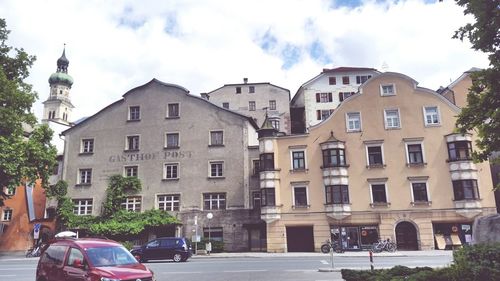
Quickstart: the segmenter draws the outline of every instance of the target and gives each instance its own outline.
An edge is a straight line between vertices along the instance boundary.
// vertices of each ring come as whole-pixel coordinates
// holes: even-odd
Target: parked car
[[[162,237],[150,241],[140,247],[141,248],[132,249],[131,252],[140,262],[146,262],[150,260],[172,259],[174,262],[187,261],[188,258],[191,257],[191,249],[188,245],[185,238],[175,237]]]
[[[75,239],[70,238],[52,240],[43,252],[39,260],[36,272],[36,281],[77,281],[130,280],[155,281],[154,273],[144,265],[138,262],[130,252],[119,243],[111,240],[90,238]]]

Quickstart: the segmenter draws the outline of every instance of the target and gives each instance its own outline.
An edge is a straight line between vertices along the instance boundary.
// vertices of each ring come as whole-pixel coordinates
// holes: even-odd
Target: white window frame
[[[164,148],[179,148],[180,146],[180,132],[166,132],[165,135],[165,139]],[[177,146],[169,146],[168,143],[168,135],[177,135]]]
[[[370,192],[370,196],[371,204],[390,204],[390,197],[389,197],[387,181],[381,181],[379,182],[369,182]],[[384,185],[385,189],[386,203],[380,202],[374,202],[373,197],[373,185]]]
[[[367,167],[373,166],[378,164],[370,164],[369,153],[368,148],[373,147],[380,147],[381,149],[382,164],[380,165],[386,165],[385,159],[383,142],[379,142],[375,143],[365,144],[365,148],[366,162]]]
[[[429,191],[428,179],[409,179],[409,184],[411,197],[412,203],[427,203],[431,202],[431,197]],[[423,183],[426,185],[427,201],[415,201],[413,189],[413,184],[416,183]]]
[[[250,93],[255,93],[255,86],[249,86],[248,91]]]
[[[383,96],[395,96],[396,94],[396,85],[393,83],[388,83],[386,84],[381,84],[380,87],[380,95]],[[392,88],[392,92],[388,93],[390,92],[385,93],[383,90],[387,88],[388,89]]]
[[[208,177],[211,178],[224,178],[225,170],[225,164],[223,160],[210,160],[212,161],[209,161],[208,169],[209,167],[208,173]],[[213,176],[212,173],[212,165],[221,165],[221,167],[220,172],[218,169],[217,171],[217,175]]]
[[[308,169],[306,149],[291,149],[289,154],[290,156],[290,166],[292,171],[303,171]],[[293,153],[296,152],[303,152],[304,156],[304,167],[302,168],[295,168],[294,165],[294,160]]]
[[[130,121],[137,121],[141,120],[141,109],[139,105],[133,105],[128,107],[128,116],[127,120]],[[133,119],[132,118],[132,108],[138,108],[138,117]]]
[[[11,187],[13,188],[5,187],[4,189],[4,193],[7,195],[12,196],[16,194],[17,187]]]
[[[125,151],[133,151],[140,150],[140,135],[138,134],[135,134],[131,135],[127,135],[125,138]],[[137,138],[137,148],[131,147],[130,140],[129,138],[134,138],[134,140],[136,136]]]
[[[269,110],[277,110],[277,104],[276,100],[269,100]]]
[[[4,208],[2,211],[2,221],[12,221],[13,213],[13,209],[11,208]]]
[[[80,153],[89,153],[89,154],[94,152],[94,145],[95,143],[94,138],[85,138],[81,139],[81,144]]]
[[[86,215],[91,215],[93,211],[93,198],[88,198],[80,199],[76,198],[78,199],[73,199],[73,212],[74,214],[79,216]],[[84,212],[82,213],[80,212],[80,208],[83,207],[84,207]],[[77,207],[77,211],[75,214],[75,207]],[[90,201],[90,205],[89,203]]]
[[[180,211],[181,207],[181,194],[175,193],[177,194],[157,194],[156,197],[156,205],[157,209],[166,211]],[[163,208],[160,207],[160,204],[164,204]],[[160,200],[160,197],[164,197],[164,200]],[[177,203],[177,210],[176,209],[175,203]]]
[[[180,163],[178,162],[168,162],[163,164],[163,179],[166,180],[175,180],[179,179],[180,175]],[[169,168],[171,169],[174,167],[176,167],[176,177],[167,177]],[[173,172],[171,171],[170,171],[171,173]]]
[[[227,202],[227,193],[223,192],[205,192],[207,193],[202,193],[203,207],[204,210],[227,210],[228,205]],[[211,202],[210,203],[210,208],[206,209],[205,208],[205,201]],[[205,199],[205,195],[211,195],[209,196],[211,197],[206,200]],[[221,208],[221,202],[224,202],[224,208]],[[216,208],[213,208],[214,204],[213,205],[214,201],[216,204]],[[217,195],[217,198],[212,197],[213,195]],[[223,195],[224,198],[220,198],[220,195]]]
[[[123,172],[124,177],[138,177],[138,173],[139,167],[138,165],[126,165],[128,166],[124,166],[124,174]],[[128,175],[128,170],[134,171],[135,169],[135,175]],[[133,172],[132,174],[134,174]]]
[[[256,111],[256,102],[254,101],[249,101],[249,111]]]
[[[384,112],[384,120],[385,128],[386,130],[395,129],[400,129],[401,127],[401,121],[400,112],[398,108],[392,108],[388,109],[385,109]],[[388,113],[388,112],[392,112],[390,113],[396,112],[397,114],[397,119],[398,125],[396,126],[388,123],[394,123],[395,118],[393,116],[389,116]],[[391,122],[388,121],[391,120]],[[388,118],[391,117],[390,119]]]
[[[424,123],[426,127],[439,126],[441,125],[441,117],[440,110],[438,106],[425,106],[422,108],[423,112]],[[432,120],[434,116],[437,118],[437,123],[429,123],[427,119],[428,116],[430,116]],[[436,111],[434,115],[434,113],[429,114],[427,111],[429,109],[434,109],[435,107]]]
[[[120,205],[123,210],[134,212],[141,212],[142,208],[142,196],[129,196],[124,199],[124,200]]]
[[[280,129],[280,119],[278,118],[269,118],[269,122],[271,123],[272,127],[279,131]]]
[[[92,184],[92,169],[90,168],[80,168],[82,169],[78,169],[77,182],[80,185],[88,185]],[[82,173],[85,172],[85,176],[82,177]],[[90,176],[88,176],[88,172],[90,172]]]
[[[425,149],[423,140],[419,140],[417,141],[405,141],[405,147],[406,163],[408,166],[411,165],[421,165],[426,164],[426,160]],[[410,163],[409,156],[409,151],[408,146],[411,145],[417,145],[415,144],[420,144],[422,156],[422,163]]]
[[[251,194],[252,208],[260,207],[261,205],[261,194],[260,190],[258,191],[252,191]],[[258,201],[259,203],[257,207],[255,203],[255,202]]]
[[[210,130],[209,133],[209,145],[212,146],[223,146],[225,143],[224,137],[225,133],[224,130]],[[220,133],[218,132],[222,133],[222,143],[215,143],[217,144],[212,143],[212,133]]]
[[[361,112],[347,112],[345,116],[346,124],[346,131],[349,132],[358,132],[362,131],[362,119]],[[350,118],[355,114],[357,114],[358,118],[357,120],[359,124],[359,128],[350,129],[350,124],[351,120],[355,120]]]
[[[180,118],[181,112],[180,113],[181,108],[180,103],[168,103],[166,107],[166,118]],[[177,109],[178,113],[177,111],[178,114],[174,116],[171,116],[171,114],[169,110],[169,106],[171,105],[175,105],[175,104],[177,105]]]
[[[309,208],[310,206],[309,189],[307,185],[303,185],[292,185],[292,190],[291,188],[292,194],[292,207],[295,208]],[[305,188],[306,194],[306,205],[304,206],[300,205],[295,205],[296,201],[295,200],[295,189],[297,188]]]

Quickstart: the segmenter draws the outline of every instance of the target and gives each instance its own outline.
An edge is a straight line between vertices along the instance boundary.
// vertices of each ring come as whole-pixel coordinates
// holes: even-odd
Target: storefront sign
[[[108,161],[112,163],[118,162],[122,163],[131,162],[137,162],[153,160],[160,159],[164,160],[169,159],[175,159],[192,158],[192,151],[164,151],[162,152],[138,153],[132,153],[113,155],[109,156]]]

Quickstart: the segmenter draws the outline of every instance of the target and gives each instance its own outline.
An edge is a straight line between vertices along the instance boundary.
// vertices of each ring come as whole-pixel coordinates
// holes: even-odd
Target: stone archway
[[[415,226],[410,222],[406,221],[401,221],[403,222],[398,223],[395,229],[397,248],[399,250],[419,250],[418,245],[417,230]]]

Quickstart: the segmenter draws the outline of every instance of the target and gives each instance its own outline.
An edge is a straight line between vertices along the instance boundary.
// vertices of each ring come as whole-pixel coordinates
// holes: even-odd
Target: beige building
[[[264,120],[267,113],[269,120],[278,131],[288,134],[291,132],[290,109],[289,105],[290,101],[290,91],[286,89],[267,82],[253,83],[248,82],[248,78],[244,78],[242,84],[226,84],[219,88],[208,93],[203,93],[202,97],[217,105],[225,108],[254,118],[258,125],[260,126]]]
[[[261,218],[267,222],[267,251],[272,252],[318,251],[324,241],[331,238],[339,242],[348,250],[368,249],[378,238],[395,240],[399,249],[418,250],[451,247],[470,242],[474,217],[495,213],[495,202],[492,187],[489,163],[472,163],[471,152],[474,147],[474,136],[457,134],[455,128],[455,119],[460,109],[438,93],[418,86],[415,80],[402,74],[386,72],[372,77],[362,84],[358,93],[344,100],[323,123],[311,127],[306,135],[278,136],[270,127],[264,127],[259,131],[261,206]]]

